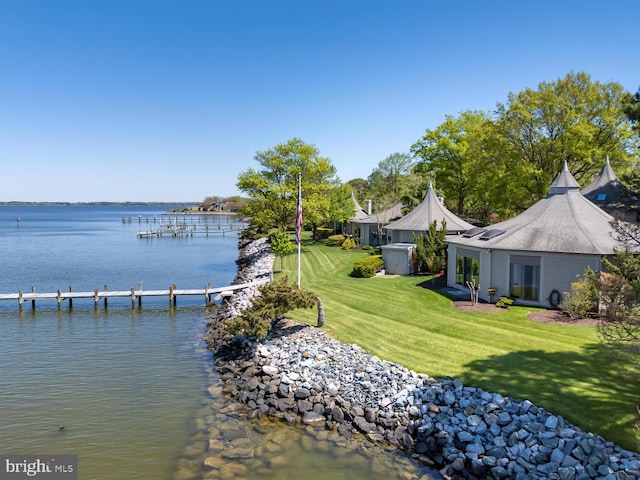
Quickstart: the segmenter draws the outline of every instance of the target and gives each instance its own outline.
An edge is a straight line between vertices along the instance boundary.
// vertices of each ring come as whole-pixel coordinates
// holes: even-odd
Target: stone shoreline
[[[220,327],[225,320],[239,314],[258,292],[257,287],[238,292],[223,304],[207,326],[206,339],[214,355],[215,366],[225,382],[225,388],[252,417],[265,415],[336,432],[345,437],[360,437],[376,444],[391,445],[409,452],[416,461],[438,470],[444,478],[590,479],[640,479],[640,456],[592,434],[584,432],[564,419],[536,406],[527,400],[519,400],[465,386],[455,379],[434,379],[372,356],[355,345],[343,344],[331,338],[323,331],[306,324],[281,324],[262,342],[240,341],[221,334]],[[235,284],[244,283],[270,276],[274,257],[266,240],[240,240]]]

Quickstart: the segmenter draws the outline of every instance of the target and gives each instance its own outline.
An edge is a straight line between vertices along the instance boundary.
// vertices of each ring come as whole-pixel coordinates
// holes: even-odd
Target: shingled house
[[[360,247],[369,245],[374,246],[378,246],[385,242],[381,231],[383,227],[393,220],[403,216],[403,204],[400,202],[390,208],[378,213],[370,213],[371,209],[371,203],[367,201],[367,207],[369,211],[362,210],[355,199],[356,213],[348,222],[345,227],[345,233],[352,235]]]
[[[414,273],[413,257],[415,249],[414,235],[424,235],[434,221],[439,229],[444,221],[447,229],[447,235],[454,235],[472,228],[471,224],[459,218],[445,207],[441,199],[437,197],[431,183],[421,203],[414,209],[401,218],[386,225],[384,229],[386,233],[386,244],[381,247],[386,273],[405,275]]]
[[[435,221],[439,228],[443,220],[446,222],[447,234],[456,234],[468,230],[474,226],[463,220],[447,209],[440,198],[438,198],[431,184],[430,185],[421,203],[414,209],[401,218],[385,226],[387,244],[396,243],[413,243],[413,235],[423,234],[428,230],[430,225]]]
[[[579,193],[581,188],[569,171],[566,164],[552,184],[548,195],[514,218],[485,227],[472,228],[458,236],[447,239],[448,251],[447,285],[453,287],[465,287],[467,281],[475,280],[480,286],[479,299],[490,300],[488,288],[496,288],[496,296],[506,296],[516,299],[518,304],[546,307],[557,307],[561,301],[563,293],[570,290],[571,283],[589,266],[595,271],[602,269],[601,261],[604,256],[613,255],[617,242],[613,239],[610,221],[614,218]]]
[[[638,200],[638,196],[619,180],[613,170],[607,157],[605,164],[596,178],[579,192],[593,203],[611,215],[621,220],[631,223],[638,223],[640,220],[640,204]]]

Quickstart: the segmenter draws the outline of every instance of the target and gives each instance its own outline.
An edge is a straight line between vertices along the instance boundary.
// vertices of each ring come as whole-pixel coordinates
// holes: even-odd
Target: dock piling
[[[253,282],[223,287],[212,288],[211,283],[207,283],[205,288],[178,290],[175,283],[171,284],[169,290],[143,290],[142,283],[127,290],[109,291],[108,285],[104,284],[104,292],[97,289],[85,291],[75,291],[71,285],[68,286],[68,292],[60,289],[49,292],[36,292],[36,285],[32,286],[30,293],[25,293],[21,290],[16,294],[0,294],[0,300],[17,300],[19,309],[22,312],[24,300],[31,300],[33,310],[36,306],[36,301],[44,300],[55,301],[59,310],[67,299],[71,310],[73,299],[93,299],[94,308],[98,308],[100,299],[104,299],[104,307],[107,308],[108,298],[130,298],[133,309],[137,298],[139,307],[142,307],[142,297],[169,297],[169,307],[177,306],[177,297],[181,295],[204,296],[205,306],[221,298],[232,295],[234,291],[252,286],[267,283],[269,278]]]

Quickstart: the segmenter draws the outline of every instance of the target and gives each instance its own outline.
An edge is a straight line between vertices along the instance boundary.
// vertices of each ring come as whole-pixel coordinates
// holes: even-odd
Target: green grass
[[[525,317],[533,308],[515,307],[496,313],[464,312],[452,307],[450,298],[441,293],[418,286],[429,277],[410,276],[398,277],[353,278],[349,276],[354,261],[368,254],[361,251],[347,251],[321,243],[304,240],[302,246],[301,267],[302,287],[318,293],[323,301],[326,318],[325,329],[332,336],[346,343],[355,343],[374,355],[435,378],[448,376],[461,379],[466,385],[530,401],[576,424],[584,430],[598,434],[631,450],[640,450],[640,432],[632,425],[637,419],[636,404],[640,403],[640,381],[637,357],[601,346],[594,327],[540,324]],[[276,270],[276,276],[287,275],[292,283],[297,281],[297,254],[284,257],[283,271]],[[316,324],[316,310],[299,310],[291,313],[294,320]],[[273,268],[281,267],[278,258]]]

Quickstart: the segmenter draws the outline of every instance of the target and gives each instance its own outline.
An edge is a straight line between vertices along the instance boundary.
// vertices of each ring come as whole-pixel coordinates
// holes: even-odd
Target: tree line
[[[408,148],[410,153],[392,153],[378,163],[368,177],[341,182],[330,159],[321,155],[317,147],[295,138],[254,155],[260,167],[239,173],[237,187],[250,197],[244,210],[256,232],[267,233],[272,227],[284,231],[292,225],[296,209],[298,175],[302,174],[305,226],[314,231],[320,226],[348,220],[354,213],[351,194],[362,204],[371,198],[374,212],[380,212],[401,201],[409,209],[421,202],[430,182],[444,198],[446,206],[458,215],[483,225],[514,216],[545,196],[553,179],[560,171],[565,160],[575,179],[584,186],[598,173],[607,157],[618,175],[632,190],[640,191],[640,170],[637,165],[640,146],[640,91],[634,94],[625,91],[619,83],[593,81],[586,72],[571,73],[555,81],[540,83],[536,89],[529,88],[517,93],[509,93],[507,103],[497,103],[494,112],[466,111],[446,116],[444,122],[435,128],[426,130],[424,135]]]

